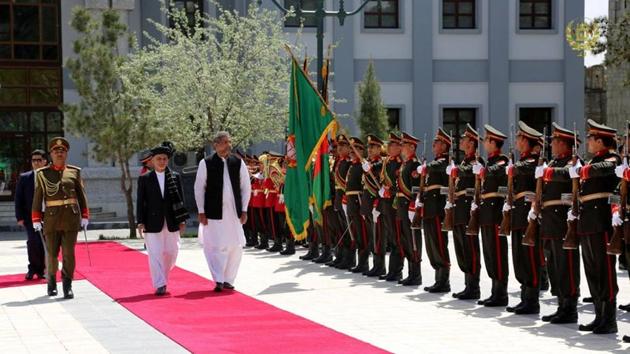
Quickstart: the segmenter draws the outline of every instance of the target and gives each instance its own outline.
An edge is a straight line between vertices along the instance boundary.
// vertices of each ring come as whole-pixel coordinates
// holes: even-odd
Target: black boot
[[[333,258],[331,251],[330,246],[326,245],[324,245],[322,249],[322,252],[320,256],[312,260],[314,262],[319,264],[331,262]]]
[[[263,234],[261,234],[259,244],[255,246],[255,248],[260,250],[267,249],[269,246],[269,241],[267,235]]]
[[[554,313],[547,315],[542,316],[541,319],[544,322],[550,322],[555,318],[559,316],[563,312],[564,308],[564,299],[560,297],[556,300],[558,300],[558,307],[556,311]]]
[[[471,274],[466,274],[465,279],[466,277],[466,286],[463,292],[459,294],[458,299],[463,300],[476,300],[480,298],[479,277]]]
[[[624,343],[625,342],[626,343],[630,343],[630,336],[626,335],[624,335],[622,339]]]
[[[540,314],[539,291],[538,287],[526,287],[524,294],[524,306],[515,310],[514,313],[518,315]]]
[[[493,280],[493,288],[494,290],[490,300],[482,304],[487,307],[502,307],[507,306],[508,302],[507,289],[507,282],[502,282],[498,280]]]
[[[561,303],[562,304],[557,315],[550,320],[550,323],[555,324],[568,324],[577,323],[578,318],[577,307],[577,298],[564,298]]]
[[[64,299],[73,299],[74,297],[73,291],[72,288],[72,279],[68,278],[63,278],[62,281],[64,297]]]
[[[246,234],[246,247],[252,247],[257,245],[257,236],[255,231],[249,230]]]
[[[546,265],[545,267],[541,267],[540,278],[540,291],[544,292],[550,289],[550,285],[548,271]],[[552,289],[552,293],[555,293],[555,289]],[[554,295],[556,294],[551,294]]]
[[[477,302],[478,305],[485,305],[485,303],[489,302],[494,298],[494,294],[496,290],[496,281],[492,280],[491,295],[488,297]]]
[[[404,280],[401,284],[404,286],[418,286],[422,284],[422,280],[420,262],[410,262],[409,266],[410,270],[410,272],[409,277]]]
[[[601,302],[599,301],[595,301],[593,302],[595,309],[595,319],[591,322],[585,325],[579,325],[578,330],[583,331],[592,331],[601,324],[602,320]]]
[[[313,241],[309,242],[309,250],[306,254],[299,257],[302,260],[306,260],[306,261],[314,259],[318,257],[319,255],[319,248],[317,243]]]
[[[288,239],[286,243],[286,248],[282,251],[279,253],[282,255],[291,255],[295,254],[295,241],[292,237]]]
[[[594,302],[592,297],[584,297],[583,299],[582,297],[582,302],[587,303],[592,303]]]
[[[57,287],[56,278],[53,274],[53,276],[49,276],[49,278],[47,284],[48,284],[47,288],[47,292],[48,296],[57,296],[58,292],[57,291]]]
[[[518,309],[522,308],[525,304],[525,288],[522,284],[521,286],[520,297],[520,301],[517,305],[513,306],[507,306],[506,309],[507,312],[513,313]]]
[[[276,236],[275,240],[274,238],[274,243],[272,247],[268,248],[267,249],[268,252],[281,252],[283,249],[283,238],[278,236]]]
[[[441,267],[436,270],[436,279],[435,284],[429,287],[425,287],[424,290],[430,293],[441,293],[450,292],[451,288],[450,287],[449,274],[450,276],[450,269],[445,267]]]
[[[616,302],[612,301],[603,301],[601,306],[602,318],[601,322],[593,330],[593,334],[606,334],[617,333],[618,330],[616,318],[616,311],[617,309]]]
[[[402,278],[402,274],[403,264],[404,259],[402,259],[400,254],[397,249],[393,249],[391,253],[390,252],[389,262],[387,270],[388,270],[387,274],[379,276],[380,280],[392,281],[396,281],[396,282]]]
[[[353,273],[366,273],[369,269],[369,250],[365,249],[366,250],[359,250],[359,252],[357,266],[351,269],[352,274]]]
[[[630,304],[625,304],[619,305],[618,309],[628,312],[630,312]]]
[[[365,275],[369,277],[376,277],[385,274],[385,260],[384,255],[374,255],[373,260],[374,264],[373,268],[368,271]]]
[[[336,266],[336,268],[346,270],[350,270],[356,266],[356,250],[352,250],[348,247],[344,247],[342,250],[343,257],[341,263]]]
[[[334,253],[334,260],[330,260],[332,261],[326,263],[327,266],[333,267],[337,267],[343,261],[344,255],[344,250],[342,246],[339,245],[338,244],[333,253]]]

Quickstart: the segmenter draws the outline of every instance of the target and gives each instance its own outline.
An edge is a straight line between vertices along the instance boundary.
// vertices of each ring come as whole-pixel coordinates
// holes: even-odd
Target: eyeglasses
[[[36,159],[31,159],[32,162],[36,162],[37,163],[42,162],[45,160],[41,158],[34,158]]]

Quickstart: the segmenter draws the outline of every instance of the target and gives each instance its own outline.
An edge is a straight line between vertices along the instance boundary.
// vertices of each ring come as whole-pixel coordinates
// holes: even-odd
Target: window
[[[60,71],[59,67],[50,68],[42,67],[32,67],[30,68],[0,68],[0,81],[2,84],[2,89],[0,89],[0,106],[48,106],[57,107],[61,102],[61,88]]]
[[[531,29],[535,30],[542,29],[552,29],[552,0],[520,0],[519,5],[519,29]]]
[[[452,136],[454,143],[453,149],[455,154],[455,158],[456,162],[459,162],[461,157],[463,157],[463,153],[459,151],[459,143],[461,135],[464,133],[467,123],[474,127],[476,126],[476,120],[477,108],[443,108],[443,128],[446,133]]]
[[[476,0],[443,0],[442,7],[442,29],[476,29]]]
[[[379,12],[378,1],[370,1],[364,9],[364,28],[368,29],[381,28],[400,28],[399,19],[399,5],[398,0],[381,0],[381,8]]]
[[[59,0],[31,0],[13,1],[1,0],[0,5],[0,61],[45,61],[56,62],[60,61],[59,36]]]
[[[302,18],[295,16],[294,17],[290,17],[285,20],[285,27],[300,27],[302,23]],[[318,0],[302,0],[302,10],[316,10]],[[304,27],[317,27],[317,21],[315,16],[303,16],[303,23]],[[300,1],[298,0],[284,0],[285,8],[292,8],[297,11]]]
[[[203,14],[203,0],[171,0],[171,3],[174,10],[179,11],[184,11],[186,16],[188,20],[188,27],[192,29],[195,27],[195,13],[198,11]],[[170,28],[176,26],[172,18],[170,21]]]
[[[519,107],[519,119],[534,129],[542,133],[546,127],[546,134],[549,135],[551,131],[551,126],[553,119],[553,108],[549,107]]]
[[[400,126],[401,108],[386,108],[387,113],[388,125],[390,130],[394,130],[396,131],[400,130]]]

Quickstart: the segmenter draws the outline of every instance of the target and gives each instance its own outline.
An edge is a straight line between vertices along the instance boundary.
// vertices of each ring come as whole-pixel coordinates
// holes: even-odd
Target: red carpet
[[[213,284],[205,278],[177,267],[170,273],[169,288],[170,294],[164,297],[154,297],[149,274],[147,257],[142,253],[113,242],[90,243],[92,267],[88,266],[87,254],[84,247],[76,247],[77,271],[94,285],[137,316],[188,350],[197,353],[324,353],[328,352],[343,353],[383,353],[381,349],[343,334],[240,293],[236,292],[213,293]]]
[[[5,288],[25,286],[42,284],[46,284],[46,279],[38,279],[34,278],[33,280],[24,280],[25,272],[20,274],[16,274],[4,275],[0,276],[0,289]],[[75,274],[75,280],[79,280],[84,279],[80,274]],[[58,283],[60,281],[61,277],[60,271],[59,273],[58,271],[57,276]]]

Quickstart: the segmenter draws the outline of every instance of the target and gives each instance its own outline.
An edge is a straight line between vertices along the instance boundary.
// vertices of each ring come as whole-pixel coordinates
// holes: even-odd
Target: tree
[[[206,144],[215,131],[225,130],[231,133],[235,145],[245,147],[250,144],[266,140],[273,141],[284,137],[288,111],[288,85],[290,64],[284,49],[286,41],[281,22],[275,12],[257,7],[253,2],[244,16],[219,8],[217,17],[210,17],[197,11],[194,21],[190,21],[181,10],[166,7],[162,7],[173,27],[153,22],[159,32],[167,41],[149,37],[150,44],[133,59],[142,62],[142,66],[148,68],[144,80],[152,89],[151,99],[158,120],[176,128],[170,131],[169,139],[182,149],[198,149]]]
[[[361,138],[365,141],[367,134],[372,134],[377,136],[382,139],[386,138],[388,128],[387,113],[382,101],[380,94],[380,86],[377,80],[373,63],[370,59],[365,76],[359,87],[360,111],[358,117],[358,123],[361,133]]]
[[[126,27],[121,23],[117,11],[109,9],[102,12],[99,19],[94,18],[88,10],[82,7],[73,8],[71,25],[78,33],[78,38],[73,44],[73,50],[76,56],[67,60],[66,64],[81,100],[76,104],[66,104],[62,106],[65,116],[66,127],[71,133],[84,136],[94,143],[94,157],[100,161],[114,160],[121,170],[120,186],[126,200],[127,212],[131,239],[136,237],[135,222],[132,193],[133,183],[129,162],[134,153],[157,141],[161,136],[159,128],[152,120],[150,102],[143,98],[144,84],[141,71],[137,69],[136,64],[128,62],[127,56],[118,52],[118,43],[127,33]],[[128,39],[133,45],[133,35]]]

